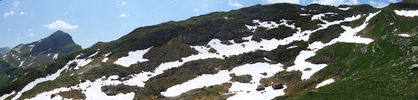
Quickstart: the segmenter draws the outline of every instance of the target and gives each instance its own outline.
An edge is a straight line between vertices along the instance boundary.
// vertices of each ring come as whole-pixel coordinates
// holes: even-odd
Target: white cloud
[[[19,7],[20,2],[18,1],[14,1],[13,3],[13,7]]]
[[[233,2],[230,0],[229,1],[228,5],[229,4],[231,6],[239,8],[244,7],[243,5],[237,2]]]
[[[270,3],[287,3],[296,4],[300,4],[300,1],[298,0],[263,0],[261,1],[266,1]]]
[[[311,3],[316,3],[326,5],[332,5],[337,6],[343,4],[353,5],[354,4],[359,4],[358,0],[315,0]]]
[[[121,13],[119,17],[121,18],[124,18],[130,16],[130,14],[127,14],[123,13],[122,14]]]
[[[33,33],[29,33],[27,36],[31,37],[35,35]]]
[[[381,2],[377,2],[373,0],[370,0],[369,4],[370,2],[370,6],[371,5],[378,8],[382,8],[390,4],[388,3],[386,3],[382,1]]]
[[[209,6],[209,4],[203,4],[204,8],[205,7]]]
[[[397,0],[387,0],[392,3],[399,2]]]
[[[358,0],[349,0],[349,3],[354,4],[359,4]]]
[[[10,15],[9,12],[5,12],[3,15],[4,18],[6,18]]]
[[[11,15],[14,15],[14,11],[11,11],[3,13],[3,17],[6,18]]]
[[[118,5],[124,6],[128,3],[124,1],[123,1]]]
[[[193,9],[194,12],[199,12],[201,10],[199,9]]]
[[[64,21],[60,20],[55,20],[57,21],[50,23],[52,24],[45,25],[43,26],[49,29],[63,29],[70,30],[75,29],[79,27],[78,25],[73,25],[69,24]]]
[[[22,11],[19,13],[22,15],[24,15],[24,12]]]
[[[121,3],[122,6],[125,6],[126,4],[125,0],[124,2]]]

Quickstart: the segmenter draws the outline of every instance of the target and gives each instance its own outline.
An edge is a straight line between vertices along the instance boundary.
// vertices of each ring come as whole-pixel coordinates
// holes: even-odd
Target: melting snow
[[[311,19],[312,20],[321,19],[321,17],[325,16],[325,14],[316,14],[318,15],[313,15]]]
[[[148,60],[148,59],[143,58],[143,55],[149,51],[152,47],[142,50],[132,51],[128,53],[128,56],[119,58],[118,60],[113,63],[121,65],[127,67],[128,67],[133,64],[135,64],[139,62],[149,61]]]
[[[59,54],[58,53],[54,54],[53,60],[54,58],[54,60],[57,59]]]
[[[261,91],[262,92],[256,91],[255,92],[255,88],[251,91],[247,92],[246,90],[242,90],[238,89],[236,89],[241,91],[236,94],[228,98],[227,100],[267,100],[272,99],[279,96],[285,95],[284,89],[285,89],[288,87],[284,85],[283,87],[284,87],[283,89],[279,89],[275,90],[271,87],[273,86],[265,87],[265,90]],[[254,85],[239,83],[232,83],[234,84],[231,86],[237,86],[235,84],[240,84],[241,87],[246,87],[246,86],[250,87],[254,87]],[[235,90],[235,87],[232,87],[229,89],[234,88]],[[238,88],[240,88],[239,86]]]
[[[311,50],[304,50],[300,52],[295,61],[295,65],[288,68],[287,71],[298,70],[302,72],[301,80],[302,79],[303,80],[308,79],[314,74],[323,68],[327,66],[326,64],[313,64],[305,60],[309,58],[316,55],[316,53],[315,52],[327,46],[334,44],[338,42],[339,42],[362,43],[367,44],[373,41],[372,39],[367,38],[363,38],[355,35],[362,30],[368,25],[368,21],[374,16],[380,12],[379,10],[379,12],[371,14],[367,17],[365,22],[360,26],[355,28],[354,29],[348,26],[342,26],[342,27],[345,31],[337,38],[336,38],[325,44],[322,44],[324,43],[318,41],[311,44],[307,48]]]
[[[117,85],[122,83],[123,82],[113,80],[118,78],[118,76],[110,76],[110,77],[106,79],[105,77],[99,78],[92,82],[90,81],[89,80],[78,85],[68,88],[64,87],[55,89],[51,91],[45,92],[42,93],[37,95],[33,98],[30,99],[35,100],[46,100],[51,99],[51,95],[61,92],[66,91],[68,91],[72,89],[82,90],[82,93],[86,95],[86,100],[132,100],[135,94],[134,92],[129,93],[125,94],[121,93],[114,96],[109,96],[105,94],[105,93],[101,91],[101,87],[103,86],[110,85]],[[62,97],[58,97],[57,99],[62,99]]]
[[[271,61],[271,60],[265,57],[263,58],[267,61]]]
[[[98,54],[99,51],[97,51],[97,52],[84,59],[76,59],[69,61],[69,64],[76,62],[77,64],[77,66],[73,69],[79,69],[84,66],[88,64],[92,61],[94,60],[90,57],[96,56],[94,55]],[[75,58],[77,58],[81,55],[79,55]]]
[[[194,89],[210,86],[217,85],[219,85],[223,83],[230,82],[228,81],[232,78],[230,77],[229,76],[229,72],[225,70],[223,70],[215,74],[204,74],[198,77],[184,83],[180,84],[177,85],[170,88],[168,88],[166,92],[162,92],[161,94],[167,97],[172,97],[176,96],[181,95],[181,94],[191,90]]]
[[[326,80],[318,84],[317,85],[315,88],[318,88],[332,83],[336,81],[335,80],[331,78],[331,79]]]
[[[210,53],[209,50],[210,48],[205,47],[207,46],[190,46],[199,52],[199,54],[190,56],[188,57],[182,58],[183,62],[177,61],[163,63],[159,66],[152,72],[144,72],[137,74],[132,75],[131,74],[132,78],[124,82],[124,84],[132,85],[142,87],[146,84],[144,82],[153,77],[163,73],[163,71],[168,69],[173,68],[180,66],[186,62],[187,62],[200,59],[215,58],[223,58],[224,54],[226,56],[236,55],[240,54],[257,50],[265,50],[269,51],[275,49],[278,45],[282,45],[287,44],[292,42],[294,38],[290,38],[282,40],[273,39],[269,40],[262,39],[262,41],[258,42],[251,40],[250,40],[252,36],[248,36],[250,37],[246,37],[242,38],[245,40],[249,40],[248,42],[240,43],[234,43],[231,39],[232,45],[228,45],[222,44],[220,40],[218,39],[214,39],[209,42],[208,45],[216,50],[220,54]],[[259,47],[263,45],[263,48]]]
[[[414,17],[418,16],[418,10],[394,10],[395,13],[400,16],[413,17]]]
[[[15,94],[15,91],[13,91],[13,92],[9,94],[5,94],[0,97],[0,100],[4,100],[8,97],[13,94]]]
[[[108,56],[112,53],[110,52],[106,54],[105,53],[105,58],[101,61],[103,62],[107,62],[108,58]]]
[[[21,91],[17,92],[17,95],[16,96],[11,99],[14,100],[15,100],[19,98],[22,94],[22,93],[27,91],[31,89],[39,83],[47,81],[54,80],[59,76],[61,72],[69,68],[68,67],[69,64],[68,64],[66,65],[62,68],[60,69],[55,73],[42,78],[39,78],[34,81],[31,82],[24,87]]]
[[[291,46],[286,49],[289,49],[296,48],[298,46]]]
[[[397,34],[398,36],[405,37],[411,37],[411,35],[407,34]]]
[[[20,68],[24,63],[24,61],[22,61],[19,66]]]
[[[221,84],[226,83],[232,83],[230,90],[229,88],[230,93],[235,94],[235,95],[228,99],[236,100],[249,97],[255,99],[271,99],[280,95],[284,95],[283,89],[275,90],[270,87],[266,87],[266,90],[262,91],[256,91],[257,86],[260,85],[259,81],[263,78],[267,78],[272,76],[276,73],[283,70],[282,65],[280,64],[257,63],[256,63],[254,64],[247,64],[233,68],[231,71],[223,70],[216,74],[210,75],[205,74],[181,84],[176,85],[167,89],[167,91],[160,93],[164,96],[171,97],[178,96],[184,93],[193,89],[203,88],[205,86],[209,86]],[[246,83],[232,82],[229,81],[232,77],[229,75],[233,73],[238,76],[242,75],[246,75],[248,74],[252,76],[252,79],[250,83]],[[265,76],[260,73],[268,73]],[[256,98],[255,95],[260,95]]]
[[[266,21],[262,22],[259,20],[253,20],[253,23],[257,24],[259,24],[255,26],[245,25],[247,28],[253,32],[256,32],[254,31],[258,28],[256,27],[261,27],[269,29],[276,28],[281,25],[285,25],[286,26],[294,29],[296,28],[294,24],[290,25],[286,23],[290,20],[285,20],[283,19],[279,21],[282,23],[278,24],[276,22],[272,21]]]
[[[310,30],[301,32],[300,28],[297,28],[293,25],[288,25],[286,20],[281,20],[282,23],[278,24],[272,21],[268,22],[261,22],[257,20],[252,21],[260,25],[252,26],[246,25],[247,28],[254,31],[258,27],[264,27],[270,29],[283,25],[300,30],[291,36],[281,40],[272,39],[268,40],[263,39],[261,42],[251,41],[251,36],[242,38],[250,41],[242,43],[234,43],[231,39],[232,45],[223,45],[218,39],[214,39],[209,42],[208,45],[216,50],[219,54],[207,52],[211,49],[204,46],[190,46],[195,49],[200,53],[188,57],[182,58],[183,62],[177,61],[163,63],[151,72],[144,72],[130,76],[134,77],[126,81],[110,80],[117,78],[117,76],[111,77],[106,80],[102,79],[98,79],[93,82],[88,81],[80,84],[80,89],[87,90],[83,92],[87,96],[91,95],[93,97],[86,97],[93,99],[109,99],[110,97],[102,94],[104,94],[100,89],[101,86],[108,85],[126,84],[127,85],[143,87],[145,81],[157,75],[162,74],[164,70],[177,67],[187,62],[200,59],[213,58],[224,58],[223,55],[227,56],[236,55],[247,52],[258,50],[265,50],[269,51],[276,48],[279,45],[285,45],[298,40],[308,41],[310,34],[316,31],[324,29],[331,25],[338,24],[345,21],[352,21],[360,18],[360,15],[347,18],[345,20],[330,22],[321,19],[323,15],[319,14],[312,17],[312,19],[319,19],[327,24],[321,24],[321,28],[314,30]],[[228,99],[246,99],[257,96],[259,97],[253,99],[270,99],[284,94],[283,89],[274,90],[270,87],[266,87],[266,90],[262,91],[256,91],[256,87],[260,84],[259,82],[261,78],[267,78],[282,70],[281,64],[272,65],[267,63],[257,63],[255,64],[248,64],[241,66],[235,68],[229,72],[225,70],[213,75],[203,75],[178,85],[172,87],[182,91],[173,91],[173,89],[167,89],[167,91],[162,93],[163,95],[172,96],[178,95],[189,90],[206,86],[221,84],[230,81],[225,81],[230,79],[229,73],[234,73],[237,75],[241,75],[248,74],[252,75],[252,79],[251,83],[229,82],[233,84],[230,89],[231,93],[237,94]],[[311,69],[313,70],[303,72],[302,79],[307,79],[314,73],[326,66],[326,64],[320,64],[316,65],[305,61],[309,57],[314,56],[316,51],[324,47],[339,42],[369,43],[374,40],[359,37],[354,35],[363,29],[367,26],[366,22],[378,12],[368,16],[365,23],[359,27],[352,29],[353,28],[342,26],[346,31],[338,38],[326,44],[319,42],[315,42],[309,45],[309,50],[302,51],[297,57],[294,66],[288,68],[287,70],[304,70],[307,65],[312,65],[317,67]],[[126,67],[138,62],[148,61],[142,57],[150,48],[148,49],[133,51],[126,57],[119,58],[115,63]],[[132,99],[134,93],[129,93],[127,94],[120,94],[122,98]],[[206,82],[202,82],[204,78],[210,80],[211,80],[215,77],[219,77],[216,81]],[[44,92],[36,96],[45,96],[46,93],[48,98],[53,93],[46,92]],[[57,93],[64,88],[59,88],[51,92]],[[264,72],[268,73],[266,76],[260,75]],[[335,14],[333,13],[324,13],[327,14]],[[74,86],[70,88],[77,88]],[[353,41],[355,40],[361,40],[359,41]],[[66,67],[70,64],[69,62]]]
[[[55,73],[51,75],[47,75],[49,76],[43,78],[39,78],[34,81],[31,82],[27,85],[20,91],[17,94],[12,100],[15,100],[20,97],[22,93],[27,91],[31,89],[36,85],[39,83],[51,80],[55,80],[60,74],[63,71],[67,69],[68,69],[69,65],[73,63],[73,62],[77,62],[77,67],[74,69],[78,68],[77,69],[81,66],[84,66],[87,65],[90,61],[91,63],[92,59],[88,59],[98,53],[96,51],[96,53],[85,59],[77,59],[69,61],[64,67],[60,69]],[[81,55],[79,55],[75,58],[77,58]]]
[[[345,7],[347,8],[337,8],[341,10],[347,10],[351,8],[349,7]]]
[[[312,14],[310,14],[300,14],[300,16],[308,16]]]

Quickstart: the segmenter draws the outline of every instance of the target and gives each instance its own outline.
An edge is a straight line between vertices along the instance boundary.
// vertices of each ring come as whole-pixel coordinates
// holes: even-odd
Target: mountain
[[[374,8],[369,5],[342,5],[337,7],[315,4],[305,6],[283,3],[267,5],[257,5],[227,12],[216,12],[194,17],[181,21],[172,21],[150,26],[141,27],[118,39],[110,42],[100,42],[88,48],[59,57],[51,63],[41,66],[31,67],[14,81],[6,85],[0,86],[1,99],[107,99],[176,99],[227,99],[231,100],[240,99],[321,99],[415,99],[418,92],[417,81],[418,67],[416,60],[418,53],[417,31],[418,21],[418,3],[412,0],[402,1],[383,8]]]
[[[58,56],[66,54],[74,51],[81,50],[81,47],[75,43],[70,35],[62,31],[57,31],[49,36],[38,41],[33,42],[28,44],[21,44],[11,49],[11,51],[1,56],[0,63],[0,68],[2,69],[0,73],[1,77],[0,86],[12,80],[23,72],[22,70],[26,69],[32,66],[37,66],[48,63],[58,58]]]
[[[8,53],[11,49],[8,47],[2,47],[4,48],[0,48],[0,54],[3,54]]]

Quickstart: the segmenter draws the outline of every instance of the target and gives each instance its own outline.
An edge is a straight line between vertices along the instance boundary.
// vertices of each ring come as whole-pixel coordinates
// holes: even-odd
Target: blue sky
[[[376,7],[383,7],[392,2],[398,2],[401,0],[145,0],[121,0],[117,1],[111,0],[1,0],[0,3],[0,32],[0,47],[13,47],[21,43],[28,43],[36,41],[49,35],[58,30],[62,30],[72,35],[75,42],[85,48],[90,46],[99,41],[106,42],[117,39],[122,36],[127,34],[137,27],[152,25],[168,21],[177,21],[186,19],[191,17],[216,11],[228,11],[258,4],[267,4],[285,2],[306,5],[312,3],[317,3],[330,5],[349,4],[370,4]]]

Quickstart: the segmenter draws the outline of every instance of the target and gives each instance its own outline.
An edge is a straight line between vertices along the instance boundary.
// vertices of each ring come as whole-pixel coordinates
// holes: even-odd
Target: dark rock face
[[[304,69],[304,71],[309,71],[313,69],[311,68],[308,68]]]
[[[231,76],[233,81],[237,81],[241,83],[250,83],[251,79],[252,81],[252,76],[251,75],[247,75],[235,76],[235,74],[231,74],[230,76]]]
[[[265,72],[259,74],[263,74],[261,75],[266,76],[268,74]]]
[[[273,85],[272,83],[272,88],[275,89],[283,89],[283,87],[284,89],[283,84],[279,83],[274,83]]]
[[[309,42],[312,43],[317,41],[321,41],[323,43],[327,43],[331,41],[333,39],[339,37],[342,32],[344,32],[344,29],[339,25],[333,25],[323,30],[315,31],[317,32],[312,33],[312,35],[310,35]]]
[[[181,59],[182,57],[186,57],[195,54],[199,53],[188,45],[183,43],[183,42],[176,38],[173,39],[172,39],[165,44],[159,47],[154,47],[149,50],[144,56],[144,58],[146,58],[154,62],[164,62],[175,61]]]
[[[51,35],[39,41],[33,48],[31,52],[31,54],[39,54],[49,52],[70,53],[68,52],[70,52],[81,49],[82,48],[78,45],[76,45],[72,38],[69,34],[62,31],[56,31]]]
[[[258,85],[260,86],[257,86],[256,90],[259,91],[265,90],[265,87],[262,85]]]

